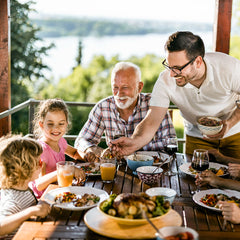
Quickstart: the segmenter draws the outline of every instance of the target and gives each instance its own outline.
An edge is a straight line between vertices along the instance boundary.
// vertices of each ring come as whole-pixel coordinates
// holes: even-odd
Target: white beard
[[[131,106],[131,105],[137,98],[138,94],[135,94],[137,95],[132,98],[128,97],[129,96],[122,97],[114,96],[115,101],[118,108],[123,109],[125,109]],[[127,99],[126,103],[119,102],[118,100],[125,100]]]

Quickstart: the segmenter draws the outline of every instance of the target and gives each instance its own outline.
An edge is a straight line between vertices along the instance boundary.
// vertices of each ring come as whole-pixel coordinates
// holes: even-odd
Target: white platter
[[[193,201],[199,205],[201,206],[212,210],[221,212],[221,210],[217,208],[208,206],[205,204],[201,202],[201,198],[205,197],[207,193],[208,194],[224,194],[230,197],[234,196],[238,198],[240,198],[240,192],[232,190],[227,190],[229,189],[224,190],[218,189],[208,189],[210,190],[206,190],[198,192],[193,195]]]
[[[158,155],[158,152],[156,151],[138,151],[137,153],[139,154],[151,156],[151,157],[155,156],[159,157],[159,154],[160,154],[162,160],[165,160],[167,158],[168,160],[163,164],[168,163],[169,163],[170,159],[168,154],[162,153],[160,151]],[[161,161],[157,163],[154,162],[153,165],[159,165],[163,162]]]
[[[196,174],[191,172],[189,169],[190,165],[191,167],[191,162],[187,162],[187,163],[182,164],[179,168],[181,171],[191,176],[195,177],[196,175]],[[229,168],[227,167],[229,166],[221,164],[212,162],[209,162],[209,168],[213,168],[218,169],[221,167]],[[225,176],[229,174],[227,172],[226,174],[220,175],[221,176]]]
[[[91,194],[95,194],[95,195],[100,197],[100,200],[96,204],[89,206],[75,207],[73,203],[74,202],[64,203],[58,203],[54,204],[55,207],[59,207],[60,208],[69,210],[73,211],[77,211],[84,210],[94,207],[96,207],[98,203],[103,201],[109,197],[108,193],[106,191],[99,189],[89,187],[85,187],[73,186],[71,187],[67,187],[59,188],[52,190],[45,194],[44,199],[45,200],[50,204],[53,204],[55,201],[55,197],[59,194],[65,192],[70,192],[76,194],[79,198],[86,193]]]
[[[99,176],[101,175],[100,172],[100,163],[94,163],[96,168],[99,169],[99,171],[96,173],[94,173],[94,169],[92,172],[86,172],[85,170],[85,174],[88,176]],[[79,168],[83,167],[81,166],[85,167],[87,167],[92,163],[77,163],[75,166]]]

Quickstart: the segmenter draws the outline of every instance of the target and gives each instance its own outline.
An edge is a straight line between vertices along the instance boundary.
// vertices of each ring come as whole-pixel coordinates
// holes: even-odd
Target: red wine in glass
[[[209,168],[209,162],[202,161],[198,161],[194,162],[194,160],[191,165],[191,167],[195,170],[199,172],[201,172]]]
[[[170,155],[172,155],[178,151],[178,149],[177,145],[173,144],[169,144],[165,147],[165,151]]]

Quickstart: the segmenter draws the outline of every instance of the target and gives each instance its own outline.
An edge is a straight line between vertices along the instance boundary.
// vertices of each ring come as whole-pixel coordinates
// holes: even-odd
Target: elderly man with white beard
[[[92,152],[99,157],[104,149],[98,146],[103,135],[105,135],[107,145],[118,136],[125,136],[130,137],[138,123],[145,117],[149,108],[149,104],[151,97],[151,93],[141,93],[144,84],[141,80],[141,72],[138,66],[129,62],[119,62],[113,68],[111,76],[111,83],[113,96],[108,97],[98,102],[94,107],[90,113],[87,121],[80,132],[75,142],[75,147],[84,152]],[[169,112],[167,112],[155,135],[147,145],[143,146],[142,150],[147,151],[159,151],[163,150],[163,139],[167,137],[175,137],[176,135]]]

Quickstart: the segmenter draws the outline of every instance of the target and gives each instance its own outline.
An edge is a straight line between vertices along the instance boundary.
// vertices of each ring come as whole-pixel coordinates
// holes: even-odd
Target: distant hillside
[[[49,18],[45,19],[32,19],[32,21],[38,25],[42,29],[39,33],[40,37],[51,37],[74,36],[103,36],[126,35],[142,35],[152,33],[159,33],[161,34],[174,32],[178,30],[201,31],[212,31],[212,25],[205,23],[195,23],[173,22],[150,21],[136,20],[104,20],[100,19],[60,18]]]

